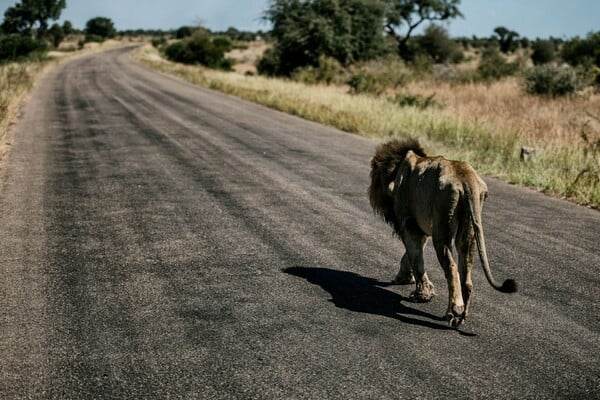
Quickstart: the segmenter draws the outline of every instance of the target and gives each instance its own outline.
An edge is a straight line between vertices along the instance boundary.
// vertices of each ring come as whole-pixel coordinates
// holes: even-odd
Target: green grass
[[[559,197],[565,197],[582,204],[596,208],[600,207],[600,186],[598,182],[597,161],[585,155],[585,147],[568,141],[553,141],[536,146],[536,154],[532,161],[520,161],[519,154],[523,139],[516,131],[482,122],[469,121],[442,108],[401,107],[383,96],[351,95],[346,88],[330,86],[310,86],[293,81],[221,72],[195,66],[187,66],[166,61],[160,57],[156,49],[147,46],[135,52],[135,58],[151,68],[180,77],[192,83],[223,92],[279,110],[363,136],[381,139],[410,136],[419,137],[431,154],[443,154],[449,158],[466,160],[482,173],[500,178],[506,181],[531,187]],[[592,170],[581,178],[576,178],[587,168]]]

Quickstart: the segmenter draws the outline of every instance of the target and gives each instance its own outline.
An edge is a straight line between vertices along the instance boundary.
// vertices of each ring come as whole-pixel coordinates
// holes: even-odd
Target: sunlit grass
[[[0,64],[0,142],[4,138],[10,123],[15,121],[20,105],[23,99],[32,87],[38,74],[43,70],[44,62],[29,61],[17,63]]]
[[[568,99],[553,103],[549,100],[526,97],[513,87],[500,86],[495,88],[481,84],[477,86],[454,87],[441,85],[435,99],[440,99],[444,107],[423,109],[412,107],[400,107],[383,96],[349,95],[346,88],[333,86],[310,86],[292,81],[222,72],[169,62],[161,58],[154,48],[147,46],[136,52],[135,57],[150,67],[182,78],[190,82],[240,97],[279,110],[354,133],[378,139],[411,136],[419,137],[426,145],[431,154],[440,153],[447,157],[470,161],[480,172],[514,183],[529,186],[558,196],[567,197],[580,203],[596,207],[600,206],[600,186],[598,182],[597,160],[591,159],[586,143],[580,138],[576,119],[561,125],[561,113],[576,108]],[[519,158],[521,146],[534,146],[536,155],[529,161],[523,161]],[[412,91],[428,94],[432,89],[413,83]],[[536,129],[519,122],[512,114],[524,116]],[[501,101],[494,105],[494,97],[502,99],[509,96],[508,106]],[[586,169],[593,169],[581,179],[580,173]],[[472,100],[461,102],[460,91],[465,99],[471,96]],[[546,125],[542,122],[550,116],[554,119]],[[533,117],[536,112],[543,112],[539,118]],[[569,124],[573,125],[569,131],[563,127]],[[498,112],[489,112],[495,106]],[[563,118],[573,118],[574,113]],[[472,104],[470,109],[464,104]],[[501,90],[506,91],[504,98]]]

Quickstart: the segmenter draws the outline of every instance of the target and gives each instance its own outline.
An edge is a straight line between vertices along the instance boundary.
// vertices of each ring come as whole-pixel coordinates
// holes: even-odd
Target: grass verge
[[[33,61],[28,61],[17,63],[11,63],[0,65],[0,143],[3,141],[10,124],[16,120],[20,106],[25,96],[32,88],[36,78],[43,70],[47,62]],[[3,156],[0,151],[0,158]]]
[[[182,65],[164,60],[156,50],[149,45],[135,51],[134,57],[150,68],[180,77],[189,82],[223,92],[279,110],[341,129],[345,131],[379,139],[394,137],[414,136],[420,138],[431,154],[443,154],[447,157],[469,161],[482,173],[513,183],[527,186],[595,208],[600,207],[600,168],[597,149],[590,141],[555,138],[536,142],[535,155],[528,161],[520,160],[521,147],[531,145],[530,138],[522,133],[520,129],[469,117],[446,108],[420,109],[416,107],[400,107],[384,97],[348,94],[346,88],[331,86],[308,86],[301,83],[284,80],[222,72],[195,66]]]

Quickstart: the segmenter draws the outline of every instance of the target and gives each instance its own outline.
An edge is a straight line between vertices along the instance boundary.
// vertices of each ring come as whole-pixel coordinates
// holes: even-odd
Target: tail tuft
[[[499,291],[506,293],[513,293],[517,291],[517,284],[515,280],[511,279],[506,279],[500,288]]]

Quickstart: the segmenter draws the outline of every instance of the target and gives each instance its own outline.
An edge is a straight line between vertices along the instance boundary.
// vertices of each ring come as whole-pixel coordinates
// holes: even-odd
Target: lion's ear
[[[393,195],[393,194],[395,186],[395,182],[393,181],[388,185],[387,189],[387,193],[391,198]]]

